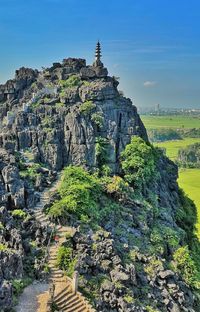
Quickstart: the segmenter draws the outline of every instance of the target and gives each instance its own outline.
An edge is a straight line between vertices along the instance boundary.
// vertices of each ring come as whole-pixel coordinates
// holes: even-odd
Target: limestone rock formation
[[[63,64],[55,64],[50,68],[39,73],[35,71],[21,69],[16,76],[15,85],[20,85],[29,98],[19,96],[19,92],[15,92],[12,99],[4,98],[0,106],[3,107],[8,116],[1,114],[2,125],[0,139],[0,147],[8,151],[18,151],[28,149],[33,149],[39,161],[46,163],[53,169],[59,170],[65,165],[71,163],[77,165],[85,161],[85,165],[89,167],[96,167],[95,150],[95,141],[98,136],[106,139],[110,149],[108,157],[113,172],[117,172],[119,165],[118,159],[120,153],[133,135],[138,135],[147,140],[147,134],[138,114],[136,107],[132,105],[131,101],[120,95],[117,89],[118,83],[115,78],[107,77],[107,72],[104,68],[104,74],[96,72],[98,68],[86,66],[85,60],[79,59],[70,59],[63,60]],[[88,103],[92,101],[93,107],[86,112],[82,112],[82,106]],[[61,81],[69,81],[67,86]],[[20,73],[25,75],[22,80]],[[6,84],[2,89],[6,90]],[[97,120],[101,119],[101,123]],[[30,86],[30,81],[33,82]]]
[[[43,257],[42,249],[47,243],[49,236],[48,229],[41,227],[30,212],[39,199],[39,193],[56,179],[56,173],[69,164],[83,166],[92,171],[102,170],[101,157],[106,158],[106,164],[112,175],[121,174],[120,155],[133,136],[138,136],[148,143],[146,130],[134,105],[118,91],[118,81],[116,77],[110,77],[100,58],[101,54],[98,45],[95,62],[92,66],[86,65],[85,59],[65,58],[62,63],[55,63],[49,68],[45,68],[41,71],[23,68],[16,71],[15,78],[0,86],[0,309],[9,311],[12,305],[13,287],[13,280],[22,278],[30,267],[33,278],[38,274],[34,260]],[[120,212],[120,223],[112,216],[101,221],[103,230],[94,235],[93,230],[89,228],[83,233],[77,228],[80,224],[76,224],[77,230],[72,239],[75,254],[78,258],[77,269],[83,278],[80,286],[92,289],[92,278],[97,276],[102,278],[98,296],[94,300],[96,311],[105,312],[153,311],[140,304],[145,297],[165,311],[173,312],[177,311],[194,312],[195,298],[189,286],[185,284],[180,276],[167,267],[166,260],[172,256],[171,246],[165,243],[165,249],[160,257],[155,258],[150,254],[143,253],[152,237],[155,222],[171,232],[165,235],[172,235],[177,231],[181,232],[183,243],[185,233],[176,223],[175,217],[180,201],[177,179],[178,173],[176,165],[164,156],[161,156],[157,162],[157,176],[143,192],[143,201],[122,202],[123,208]],[[149,208],[145,201],[152,193],[156,196],[160,211]],[[134,251],[134,263],[125,263],[124,258],[130,250]],[[152,268],[152,262],[155,267],[151,275],[145,272]],[[135,245],[138,240],[142,241],[141,250]]]

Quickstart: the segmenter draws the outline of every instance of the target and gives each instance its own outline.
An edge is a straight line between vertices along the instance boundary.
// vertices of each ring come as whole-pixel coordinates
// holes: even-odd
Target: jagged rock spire
[[[101,55],[102,57],[101,52],[101,46],[99,40],[96,45],[95,56],[95,61],[93,65],[93,66],[98,67],[103,67],[103,63],[101,61]]]

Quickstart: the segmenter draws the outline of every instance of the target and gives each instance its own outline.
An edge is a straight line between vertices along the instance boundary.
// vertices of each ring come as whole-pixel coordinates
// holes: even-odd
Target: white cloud
[[[153,87],[157,85],[157,82],[155,81],[146,81],[143,83],[144,87],[148,88],[149,87]]]

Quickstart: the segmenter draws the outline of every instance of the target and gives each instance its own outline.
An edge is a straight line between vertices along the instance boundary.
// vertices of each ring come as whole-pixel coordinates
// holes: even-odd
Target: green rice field
[[[180,186],[191,199],[193,200],[196,205],[198,209],[198,213],[197,230],[198,236],[200,240],[200,169],[181,169],[179,172],[179,179],[178,181]]]
[[[188,129],[196,128],[200,128],[200,117],[198,116],[179,116],[181,115],[175,116],[157,116],[145,115],[141,115],[141,118],[147,129],[151,129],[168,128],[178,129],[183,128],[190,128]]]
[[[200,138],[185,138],[182,140],[175,140],[162,142],[158,143],[154,143],[155,146],[166,148],[166,153],[169,158],[173,160],[174,160],[177,158],[178,152],[179,149],[187,147],[189,145],[196,143],[200,143]]]

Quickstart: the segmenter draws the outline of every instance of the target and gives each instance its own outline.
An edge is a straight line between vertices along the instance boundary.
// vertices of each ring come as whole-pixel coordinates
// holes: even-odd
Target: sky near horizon
[[[64,58],[71,57],[77,57],[86,58],[88,64],[93,63],[94,51],[98,38],[102,45],[103,62],[111,75],[120,76],[120,89],[124,91],[125,96],[130,97],[138,107],[152,107],[159,103],[163,107],[189,107],[200,108],[200,0],[98,0],[0,0],[0,83],[4,83],[8,79],[13,78],[16,69],[23,66],[41,69],[42,66],[50,66],[52,62],[60,61]]]

